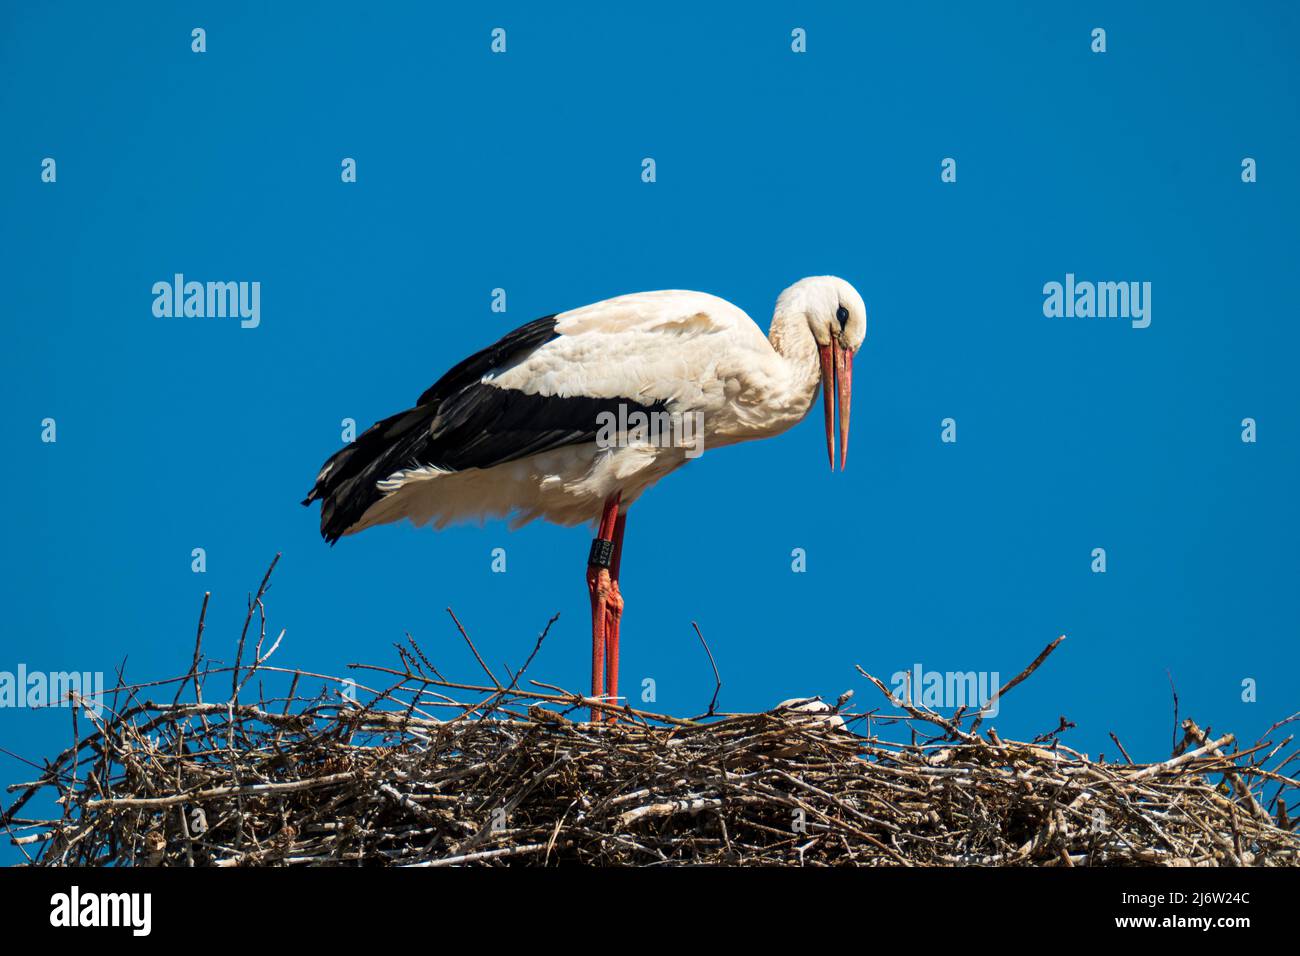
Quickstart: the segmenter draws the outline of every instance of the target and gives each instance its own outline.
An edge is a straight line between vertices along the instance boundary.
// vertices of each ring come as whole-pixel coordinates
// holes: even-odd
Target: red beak
[[[853,351],[840,345],[838,340],[833,340],[831,345],[819,346],[825,417],[825,427],[829,462],[833,471],[835,466],[834,446],[835,442],[835,408],[838,401],[839,420],[840,468],[844,469],[846,463],[850,421]]]

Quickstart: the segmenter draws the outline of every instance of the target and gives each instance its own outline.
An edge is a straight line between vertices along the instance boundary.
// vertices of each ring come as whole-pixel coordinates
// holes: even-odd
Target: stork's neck
[[[798,297],[789,297],[790,289],[778,301],[769,332],[768,338],[775,352],[784,362],[788,376],[787,386],[788,392],[783,403],[795,417],[794,421],[801,420],[811,408],[816,397],[820,380],[820,365],[816,342],[809,325],[804,304]]]

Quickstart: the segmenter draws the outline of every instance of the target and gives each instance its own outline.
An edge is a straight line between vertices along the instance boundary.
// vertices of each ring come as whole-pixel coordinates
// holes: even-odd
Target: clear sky
[[[452,363],[529,319],[624,292],[695,288],[733,300],[766,329],[777,293],[803,275],[838,273],[863,293],[871,319],[856,371],[849,470],[828,475],[818,415],[782,437],[707,454],[650,491],[631,512],[624,569],[623,689],[656,681],[656,710],[688,715],[706,707],[714,681],[689,624],[699,621],[723,672],[722,708],[760,710],[788,697],[856,690],[860,708],[880,697],[853,669],[1016,672],[1056,635],[1070,636],[1041,671],[1004,701],[995,724],[1004,736],[1031,735],[1072,719],[1066,743],[1113,755],[1112,729],[1139,760],[1169,755],[1172,675],[1184,714],[1249,740],[1300,706],[1297,318],[1297,9],[1291,3],[1007,4],[555,4],[499,4],[480,14],[432,4],[219,4],[6,4],[0,14],[0,233],[4,344],[0,357],[2,671],[113,671],[144,681],[186,668],[202,592],[211,590],[208,651],[229,656],[251,591],[275,552],[284,552],[268,602],[273,629],[288,628],[278,663],[340,674],[349,661],[392,662],[391,643],[412,632],[446,670],[470,678],[475,667],[442,609],[453,606],[489,661],[520,664],[549,615],[562,612],[533,676],[581,690],[588,678],[587,529],[381,527],[327,548],[301,500],[350,416],[362,427],[407,406]],[[196,280],[260,282],[260,322],[154,316],[152,286],[179,273]],[[1150,322],[1044,316],[1044,287],[1076,280],[1150,283]],[[67,710],[0,709],[0,746],[35,760],[67,744]],[[0,756],[2,782],[28,778],[29,767]],[[507,29],[507,53],[490,52],[492,28]],[[491,312],[492,289],[507,289],[507,313]],[[506,548],[507,573],[492,573],[492,549]],[[206,29],[206,53],[192,53],[192,28]],[[356,159],[357,182],[341,181],[343,158]],[[1257,160],[1257,183],[1241,181],[1245,157]],[[192,549],[206,549],[206,573],[192,572]],[[793,29],[806,30],[807,53],[791,51]],[[1257,421],[1257,442],[1242,442],[1243,418]],[[956,443],[940,441],[943,419],[956,421]],[[656,160],[657,182],[641,182],[645,157]],[[956,160],[956,182],[941,181],[943,159]]]

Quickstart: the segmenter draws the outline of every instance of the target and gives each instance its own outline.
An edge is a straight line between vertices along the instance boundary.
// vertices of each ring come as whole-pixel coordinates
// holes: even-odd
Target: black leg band
[[[611,568],[614,547],[611,540],[596,538],[592,543],[588,560],[588,567],[594,567],[606,569]]]

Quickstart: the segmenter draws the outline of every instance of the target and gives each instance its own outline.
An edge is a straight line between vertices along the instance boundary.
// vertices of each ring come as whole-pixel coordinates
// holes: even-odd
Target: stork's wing
[[[772,349],[763,333],[744,312],[720,298],[698,292],[671,290],[625,295],[556,315],[555,338],[487,376],[487,382],[533,394],[561,397],[583,395],[667,406],[669,410],[695,410],[710,406],[704,390],[720,386],[715,366],[719,359],[749,352],[771,359]]]
[[[532,321],[456,365],[420,396],[416,406],[376,423],[325,462],[304,504],[321,500],[321,535],[333,543],[361,519],[366,510],[383,496],[377,484],[399,471],[428,466],[450,471],[489,467],[560,447],[593,441],[601,412],[660,412],[675,394],[650,395],[640,373],[655,342],[664,337],[661,326],[679,312],[680,299],[636,304],[634,300],[684,294],[646,293]],[[716,331],[697,307],[680,315],[679,337]],[[668,384],[668,393],[680,392],[680,386]]]

